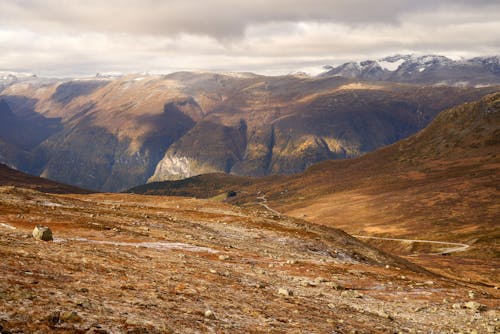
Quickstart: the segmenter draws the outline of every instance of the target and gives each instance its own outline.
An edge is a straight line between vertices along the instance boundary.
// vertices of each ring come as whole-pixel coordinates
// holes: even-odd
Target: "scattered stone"
[[[323,283],[328,282],[328,280],[322,277],[316,277],[314,281],[315,283],[320,284],[318,283]]]
[[[67,311],[69,312],[65,312],[60,315],[60,321],[65,322],[77,322],[81,320],[81,317],[74,311]]]
[[[482,311],[486,309],[486,306],[477,302],[473,301],[469,301],[469,302],[464,303],[465,308],[470,309],[476,311]]]
[[[96,326],[97,327],[93,327],[86,331],[85,334],[108,334],[108,331],[105,330]]]
[[[38,240],[48,241],[52,241],[53,240],[52,231],[48,227],[40,225],[37,225],[34,229],[32,233],[33,237]]]
[[[487,333],[495,333],[496,331],[496,330],[495,326],[491,325],[487,325],[489,326],[486,326]]]
[[[278,294],[286,296],[293,296],[293,292],[290,290],[282,288],[279,288],[278,290]]]
[[[207,310],[204,312],[204,316],[209,319],[215,319],[215,313],[214,315],[213,311],[209,310]]]
[[[381,311],[378,315],[381,317],[385,318],[389,320],[394,320],[394,318],[390,315],[384,311]]]
[[[91,303],[87,300],[84,300],[79,302],[78,301],[77,306],[81,307],[85,309],[89,309],[91,307]]]
[[[452,306],[453,309],[462,309],[463,307],[463,305],[459,303],[454,303]]]
[[[473,299],[474,297],[475,299],[475,292],[473,291],[469,291],[468,294],[469,298]]]
[[[363,296],[364,295],[360,293],[356,290],[346,290],[341,293],[341,297],[352,298],[362,298]]]
[[[344,290],[344,289],[341,285],[336,282],[327,282],[326,285],[336,290]]]
[[[55,311],[53,312],[47,316],[47,320],[49,324],[54,325],[58,324],[60,320],[60,313],[59,311]]]

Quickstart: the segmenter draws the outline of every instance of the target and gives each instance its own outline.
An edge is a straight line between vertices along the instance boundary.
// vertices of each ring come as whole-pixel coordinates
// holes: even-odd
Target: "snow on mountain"
[[[500,56],[486,57],[478,57],[470,59],[464,59],[454,60],[444,56],[436,55],[410,55],[397,55],[375,60],[368,60],[360,62],[351,62],[340,65],[336,67],[329,66],[325,66],[325,71],[319,75],[320,77],[337,76],[341,76],[363,80],[376,80],[396,82],[406,82],[436,84],[455,85],[500,84]]]

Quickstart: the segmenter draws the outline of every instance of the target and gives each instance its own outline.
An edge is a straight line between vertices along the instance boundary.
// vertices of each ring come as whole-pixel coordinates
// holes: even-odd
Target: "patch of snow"
[[[394,71],[398,69],[401,64],[405,62],[405,59],[401,58],[396,60],[391,61],[387,60],[379,60],[378,63],[380,66],[380,67],[389,71]]]
[[[422,67],[418,69],[419,72],[423,72],[426,68],[424,67]]]

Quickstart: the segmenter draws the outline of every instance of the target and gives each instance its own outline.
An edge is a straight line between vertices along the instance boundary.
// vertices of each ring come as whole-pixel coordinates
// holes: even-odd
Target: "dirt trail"
[[[450,254],[450,253],[466,251],[470,246],[466,244],[453,242],[427,240],[396,238],[380,237],[360,235],[353,235],[354,237],[362,239],[369,239],[390,241],[405,242],[425,243],[438,244],[448,246],[453,246],[450,248],[446,248],[439,252],[435,253],[425,254],[428,255],[435,255]],[[257,203],[273,213],[281,216],[281,213],[271,208],[267,203],[268,202],[266,197],[263,195],[256,198],[261,201]]]
[[[352,235],[357,238],[368,239],[382,240],[391,241],[406,242],[427,243],[438,244],[450,246],[454,246],[455,247],[443,249],[441,252],[432,253],[429,255],[434,255],[447,254],[455,252],[459,252],[467,250],[470,246],[470,245],[459,243],[451,242],[447,242],[427,240],[411,239],[396,238],[378,237],[370,236],[356,235]]]

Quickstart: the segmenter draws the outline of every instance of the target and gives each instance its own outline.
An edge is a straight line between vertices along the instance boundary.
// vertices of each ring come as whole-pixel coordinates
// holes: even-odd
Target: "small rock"
[[[465,308],[470,309],[476,311],[482,311],[486,309],[486,306],[477,302],[473,301],[469,301],[469,302],[464,303]]]
[[[279,288],[278,293],[278,294],[286,296],[293,296],[293,292],[290,290],[282,288]]]
[[[462,309],[462,304],[458,303],[454,303],[452,306],[453,309]]]
[[[328,280],[322,277],[316,277],[314,281],[314,282],[319,284],[320,283],[328,282]]]
[[[215,319],[215,313],[214,315],[213,311],[209,310],[207,310],[204,312],[204,316],[209,319]]]
[[[434,285],[435,284],[434,281],[426,281],[422,283],[425,285]]]
[[[393,320],[393,317],[384,311],[383,311],[379,313],[379,316],[385,318],[389,320]]]
[[[47,316],[47,320],[49,324],[54,325],[58,324],[60,319],[60,313],[59,311],[55,311],[53,312]]]
[[[77,322],[81,320],[81,317],[74,311],[69,311],[61,314],[60,319],[61,321],[66,322]]]
[[[91,307],[91,303],[87,300],[84,300],[79,302],[78,301],[77,306],[79,306],[83,308],[87,309]]]
[[[91,328],[84,333],[87,334],[108,334],[108,331],[105,330],[101,328],[93,327]]]
[[[475,292],[473,291],[469,291],[468,294],[469,298],[473,299],[474,297],[475,299]]]
[[[290,264],[295,264],[298,262],[295,260],[287,260],[287,262],[285,263]]]
[[[210,269],[209,272],[213,274],[216,274],[218,272],[216,270],[212,269]]]
[[[227,255],[219,255],[218,259],[219,257],[219,261],[220,260],[224,261],[229,259],[230,257]]]
[[[52,241],[53,240],[52,231],[47,227],[39,225],[37,225],[34,229],[32,233],[33,237],[38,240],[48,241]]]
[[[344,289],[341,285],[336,282],[327,282],[326,285],[336,290],[344,290]]]
[[[496,330],[495,326],[491,325],[489,325],[486,327],[487,333],[495,333],[496,331]]]
[[[361,298],[364,296],[356,290],[345,290],[347,291],[343,291],[341,294],[342,297],[353,298]]]

